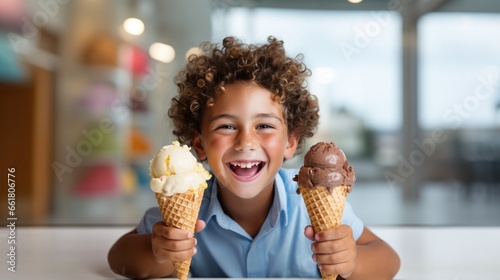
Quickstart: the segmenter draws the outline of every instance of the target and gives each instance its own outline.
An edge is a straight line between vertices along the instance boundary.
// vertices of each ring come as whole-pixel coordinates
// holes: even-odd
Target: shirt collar
[[[231,229],[234,222],[230,217],[225,214],[218,198],[218,186],[217,179],[213,175],[213,181],[209,182],[208,197],[208,206],[203,219],[207,223],[214,217],[215,217],[220,226],[226,229]],[[280,214],[282,214],[284,226],[288,224],[287,205],[287,195],[283,180],[278,172],[275,177],[275,192],[272,206],[269,212],[268,216],[271,227],[275,227],[279,220]]]

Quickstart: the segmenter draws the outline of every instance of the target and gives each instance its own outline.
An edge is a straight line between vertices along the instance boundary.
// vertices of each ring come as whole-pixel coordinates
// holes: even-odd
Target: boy
[[[196,235],[174,228],[165,227],[157,206],[148,210],[136,229],[124,235],[111,248],[108,258],[110,266],[115,273],[134,278],[176,277],[172,262],[192,257],[191,270],[192,277],[218,278],[225,277],[320,278],[320,270],[327,274],[337,274],[346,279],[391,279],[399,269],[399,258],[395,251],[363,225],[346,202],[341,227],[314,234],[302,198],[296,194],[297,183],[291,180],[298,171],[281,169],[282,161],[292,158],[307,137],[311,137],[318,124],[318,101],[306,90],[305,79],[311,73],[300,60],[287,57],[282,42],[272,37],[264,45],[246,45],[232,37],[226,37],[221,45],[205,45],[204,55],[190,57],[187,66],[176,78],[179,94],[173,101],[169,114],[175,126],[174,133],[181,142],[192,146],[200,160],[206,160],[214,176],[208,182],[196,227]]]

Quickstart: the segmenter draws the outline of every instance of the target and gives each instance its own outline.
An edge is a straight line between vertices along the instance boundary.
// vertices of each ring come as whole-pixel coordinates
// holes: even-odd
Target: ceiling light
[[[348,2],[355,4],[360,3],[364,0],[348,0]]]
[[[129,18],[125,20],[123,24],[124,29],[129,33],[133,35],[139,35],[143,33],[145,28],[144,25],[144,24],[140,19],[134,18]]]
[[[154,43],[150,46],[149,51],[150,56],[154,59],[165,63],[169,63],[173,61],[175,57],[175,51],[173,47],[169,45],[161,43],[155,42],[157,43]]]

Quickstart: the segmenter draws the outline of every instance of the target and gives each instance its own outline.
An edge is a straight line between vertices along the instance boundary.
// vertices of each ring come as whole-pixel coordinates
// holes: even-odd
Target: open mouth
[[[252,177],[259,173],[262,168],[265,164],[265,162],[257,161],[253,161],[255,162],[232,162],[228,163],[228,166],[233,173],[239,177]]]

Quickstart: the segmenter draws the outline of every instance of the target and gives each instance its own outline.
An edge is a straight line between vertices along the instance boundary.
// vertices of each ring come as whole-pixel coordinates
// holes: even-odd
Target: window
[[[419,87],[419,113],[420,117],[419,122],[424,129],[491,128],[500,125],[500,105],[499,75],[500,67],[500,14],[431,13],[423,17],[419,23]]]

